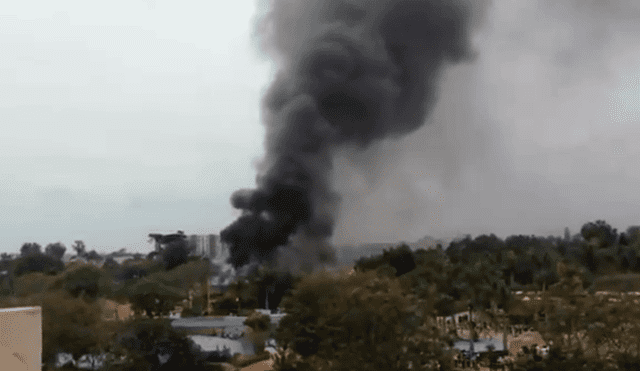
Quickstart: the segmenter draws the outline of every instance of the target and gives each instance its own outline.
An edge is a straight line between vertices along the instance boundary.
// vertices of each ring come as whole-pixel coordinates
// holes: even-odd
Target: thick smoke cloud
[[[635,165],[640,159],[640,89],[640,2],[632,0],[593,1],[589,0],[539,0],[518,2],[495,1],[485,17],[481,28],[473,33],[473,48],[478,56],[473,63],[459,64],[446,69],[439,84],[438,99],[423,128],[398,141],[386,141],[377,146],[379,163],[370,164],[371,155],[355,158],[347,151],[337,163],[334,172],[349,175],[340,178],[341,214],[335,227],[333,240],[337,246],[376,242],[416,241],[426,235],[446,239],[469,233],[474,235],[495,233],[503,238],[512,234],[562,235],[565,225],[574,233],[586,222],[602,219],[621,229],[634,223],[640,199],[635,189],[640,186],[640,173]],[[615,97],[620,90],[625,98]]]
[[[274,81],[265,95],[263,105],[266,130],[266,155],[260,166],[256,189],[238,191],[232,197],[232,206],[243,211],[242,215],[221,233],[222,240],[231,245],[230,262],[237,267],[247,264],[252,260],[264,261],[274,259],[278,247],[294,243],[306,254],[319,254],[328,245],[324,242],[332,235],[340,197],[332,188],[332,171],[335,154],[342,149],[355,147],[364,150],[383,139],[397,138],[417,130],[424,123],[438,96],[438,81],[444,66],[473,59],[470,38],[474,20],[471,4],[463,1],[419,0],[355,1],[273,0],[261,21],[261,43],[265,51],[277,64],[279,69]]]

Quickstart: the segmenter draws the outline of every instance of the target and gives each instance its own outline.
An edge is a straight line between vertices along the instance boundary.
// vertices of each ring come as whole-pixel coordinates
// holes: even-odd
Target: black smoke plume
[[[239,268],[253,260],[268,261],[274,258],[278,247],[294,244],[306,254],[318,254],[332,234],[335,214],[339,200],[330,183],[334,152],[344,146],[366,147],[376,140],[398,137],[413,132],[421,126],[436,100],[439,74],[447,64],[468,60],[472,57],[470,42],[472,11],[470,3],[464,1],[444,0],[272,0],[260,24],[260,37],[263,48],[278,65],[279,70],[263,101],[264,121],[266,128],[266,154],[257,177],[255,189],[236,191],[231,200],[233,207],[242,210],[242,216],[220,233],[222,240],[230,246],[230,263]]]

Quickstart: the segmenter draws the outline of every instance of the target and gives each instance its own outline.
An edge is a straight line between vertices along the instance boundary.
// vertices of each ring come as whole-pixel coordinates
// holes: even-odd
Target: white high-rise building
[[[222,246],[219,235],[208,234],[210,235],[189,235],[189,242],[194,249],[193,254],[197,256],[206,257],[213,260],[217,260],[221,259],[223,255],[225,255],[223,246]]]

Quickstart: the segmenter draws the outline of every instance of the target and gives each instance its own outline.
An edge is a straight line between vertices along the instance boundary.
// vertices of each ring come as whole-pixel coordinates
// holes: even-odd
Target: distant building
[[[190,246],[193,250],[192,254],[196,256],[205,257],[210,259],[214,259],[221,254],[221,245],[219,235],[209,234],[207,235],[191,235],[187,238]]]
[[[126,261],[135,259],[134,255],[130,254],[126,254],[128,255],[114,256],[110,257],[116,262],[121,265],[122,264]]]
[[[169,244],[178,240],[187,238],[183,231],[178,231],[177,233],[171,234],[160,234],[156,233],[148,234],[149,238],[153,239],[155,243],[155,252],[160,252]]]
[[[20,254],[18,253],[8,253],[6,254],[7,260],[14,260],[20,258]]]
[[[205,257],[215,261],[219,261],[227,255],[225,251],[229,249],[221,242],[219,235],[211,234],[206,234],[202,235],[198,234],[187,235],[182,231],[178,231],[177,233],[169,234],[149,234],[149,236],[155,243],[155,252],[161,252],[167,245],[180,239],[184,239],[186,242],[193,256]]]
[[[211,234],[197,235],[199,234],[187,235],[182,231],[177,231],[177,233],[164,235],[162,234],[149,234],[149,237],[155,241],[155,252],[159,253],[170,243],[183,238],[191,252],[191,256],[196,256],[209,259],[217,268],[218,275],[210,277],[210,285],[220,289],[228,287],[235,277],[236,272],[232,265],[226,261],[230,255],[229,246],[222,242],[219,235]]]

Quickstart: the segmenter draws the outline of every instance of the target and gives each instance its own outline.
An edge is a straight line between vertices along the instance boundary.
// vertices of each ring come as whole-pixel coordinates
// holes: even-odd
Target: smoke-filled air
[[[242,212],[238,219],[221,232],[221,239],[231,247],[230,261],[236,268],[254,262],[272,261],[281,247],[320,261],[331,258],[329,239],[333,233],[340,197],[332,185],[334,156],[341,148],[354,147],[364,150],[381,139],[397,138],[412,132],[423,125],[438,97],[439,76],[448,65],[472,61],[474,55],[470,41],[471,29],[475,18],[471,3],[463,1],[426,0],[348,1],[344,0],[272,0],[259,22],[259,36],[262,49],[277,64],[277,72],[263,99],[263,122],[266,128],[265,154],[260,164],[254,189],[236,191],[231,198],[232,206]]]

